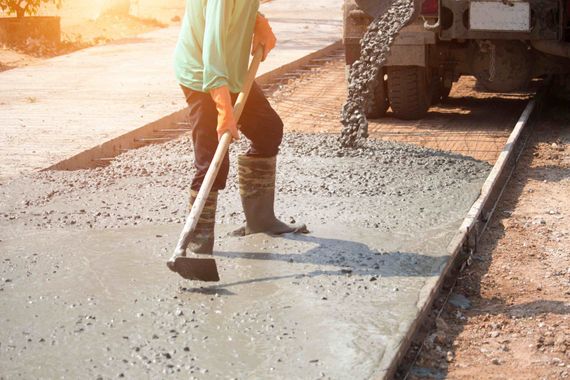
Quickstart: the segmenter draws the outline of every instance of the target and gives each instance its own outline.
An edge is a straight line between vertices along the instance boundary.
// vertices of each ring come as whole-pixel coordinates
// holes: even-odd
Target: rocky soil
[[[471,265],[460,275],[448,301],[449,286],[436,303],[430,321],[431,325],[414,345],[401,369],[399,377],[411,379],[439,379],[443,378],[464,379],[480,378],[495,379],[570,379],[570,219],[570,115],[567,110],[567,104],[553,104],[543,112],[543,118],[538,124],[515,174],[507,188]],[[423,349],[414,365],[409,369],[422,343]]]

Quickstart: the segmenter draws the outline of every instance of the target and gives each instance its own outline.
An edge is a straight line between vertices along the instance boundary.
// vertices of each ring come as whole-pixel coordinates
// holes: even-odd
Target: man
[[[179,38],[175,52],[175,72],[187,100],[194,150],[196,172],[191,185],[190,198],[190,208],[195,200],[215,152],[219,140],[226,131],[230,132],[234,139],[239,139],[239,134],[233,112],[233,105],[241,89],[248,69],[249,53],[254,51],[260,46],[264,48],[263,61],[274,47],[276,40],[267,20],[258,12],[259,0],[186,0],[186,9]],[[276,158],[283,134],[283,123],[271,106],[258,86],[254,83],[240,119],[240,131],[251,141],[247,153],[238,157],[239,188],[247,224],[235,233],[242,235],[260,232],[279,234],[306,230],[305,226],[289,225],[277,219],[274,213],[274,202]],[[226,155],[189,245],[194,253],[213,254],[215,216],[218,191],[225,188],[229,167],[229,159]]]

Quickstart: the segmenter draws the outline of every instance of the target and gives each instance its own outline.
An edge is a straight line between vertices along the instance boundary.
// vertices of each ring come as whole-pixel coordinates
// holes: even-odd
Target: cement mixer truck
[[[403,28],[391,47],[389,56],[379,75],[378,82],[368,114],[371,118],[382,117],[390,106],[395,117],[403,119],[420,119],[426,114],[430,106],[446,100],[454,83],[463,75],[476,76],[478,85],[490,92],[509,92],[525,89],[533,78],[552,75],[559,86],[570,89],[570,0],[415,0],[415,18]],[[345,49],[346,64],[351,65],[360,56],[360,41],[372,20],[387,11],[391,0],[345,0],[343,41]]]

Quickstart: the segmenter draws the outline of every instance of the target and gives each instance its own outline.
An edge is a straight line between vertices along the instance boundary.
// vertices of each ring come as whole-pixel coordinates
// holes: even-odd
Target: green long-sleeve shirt
[[[180,84],[196,91],[207,92],[212,89],[227,85],[231,92],[238,93],[241,89],[248,67],[255,18],[259,5],[259,0],[186,0],[186,8],[177,45],[175,51],[175,73]]]

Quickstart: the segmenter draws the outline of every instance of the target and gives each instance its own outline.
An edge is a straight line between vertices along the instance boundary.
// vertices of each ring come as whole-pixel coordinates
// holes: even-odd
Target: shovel
[[[195,229],[223,160],[226,153],[232,140],[230,132],[226,131],[221,138],[212,161],[189,214],[186,219],[185,224],[172,257],[168,260],[167,265],[170,269],[178,273],[185,279],[201,281],[219,281],[219,276],[215,260],[211,258],[186,257],[186,249],[189,243],[191,235]],[[239,94],[233,109],[235,120],[239,121],[263,55],[263,48],[259,47],[255,52],[247,74],[244,83],[242,90]]]

